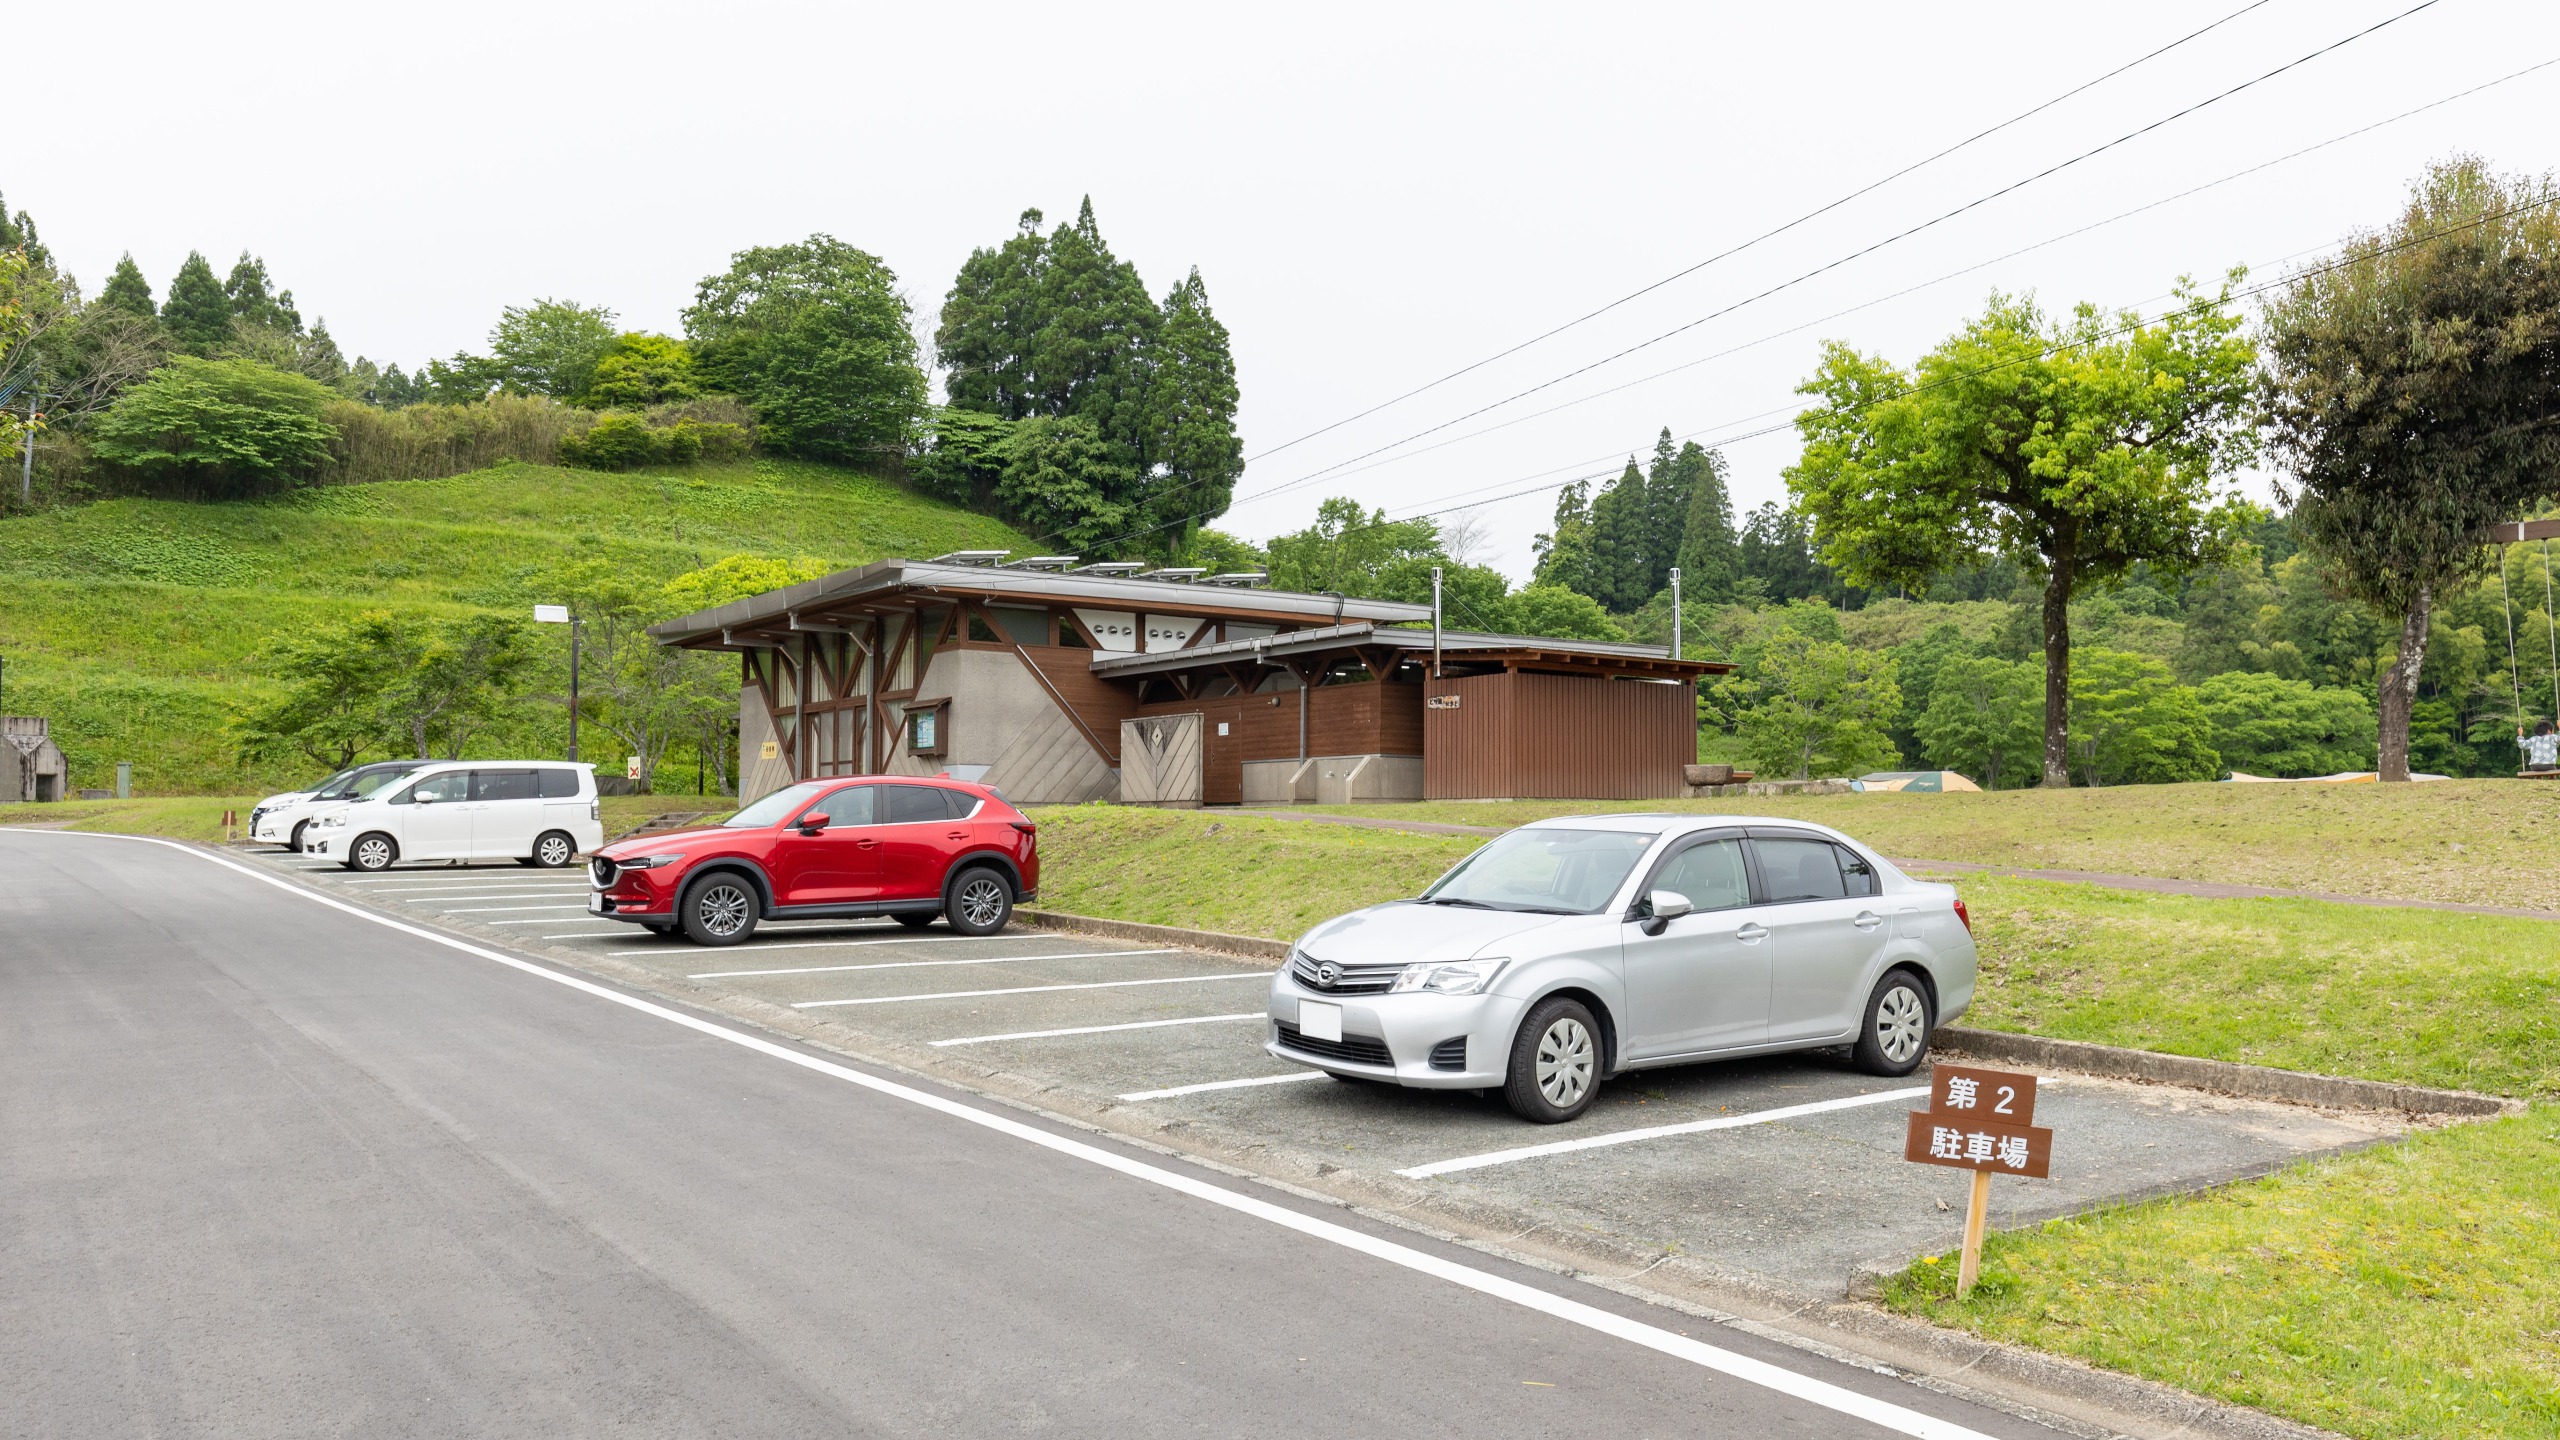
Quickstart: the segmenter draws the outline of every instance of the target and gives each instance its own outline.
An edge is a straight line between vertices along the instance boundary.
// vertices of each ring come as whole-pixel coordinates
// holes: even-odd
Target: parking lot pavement
[[[1340,1082],[1264,1054],[1262,1012],[1270,965],[1160,946],[1017,928],[983,939],[877,921],[772,923],[743,945],[714,949],[587,917],[581,872],[435,865],[359,877],[334,866],[269,852],[265,862],[367,902],[553,956],[850,1050],[942,1072],[1154,1140],[1301,1182],[1357,1181],[1362,1195],[1394,1194],[1453,1215],[1500,1217],[1514,1232],[1685,1257],[1716,1272],[1812,1296],[1839,1296],[1865,1273],[1950,1248],[1960,1237],[1967,1176],[1901,1159],[1906,1112],[1922,1107],[1925,1075],[1888,1081],[1856,1072],[1835,1052],[1642,1071],[1609,1083],[1592,1112],[1570,1125],[1543,1128],[1517,1121],[1495,1096]],[[2230,1099],[2169,1087],[2051,1076],[2037,1118],[2057,1134],[2052,1178],[1995,1185],[1993,1223],[2015,1226],[2113,1201],[2213,1184],[2396,1134],[2396,1119]]]

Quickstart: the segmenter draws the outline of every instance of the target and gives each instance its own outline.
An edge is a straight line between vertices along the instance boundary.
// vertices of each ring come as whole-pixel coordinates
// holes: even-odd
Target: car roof
[[[1831,837],[1839,833],[1808,821],[1777,817],[1728,814],[1699,814],[1656,812],[1605,812],[1588,815],[1551,817],[1528,823],[1521,828],[1560,828],[1619,831],[1658,835],[1691,833],[1702,830],[1736,828],[1781,828]]]

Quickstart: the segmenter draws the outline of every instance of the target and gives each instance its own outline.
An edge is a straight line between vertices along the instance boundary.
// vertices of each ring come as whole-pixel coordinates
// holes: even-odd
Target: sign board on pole
[[[636,781],[642,777],[642,756],[627,756],[626,778]]]
[[[534,617],[537,623],[569,623],[570,615],[567,607],[563,605],[549,605],[537,604],[534,608]]]
[[[1974,1172],[1958,1284],[1958,1298],[1967,1294],[1977,1278],[1991,1175],[2008,1174],[2038,1178],[2049,1176],[2053,1131],[2032,1125],[2038,1077],[2032,1075],[1941,1064],[1933,1069],[1929,1110],[1909,1115],[1905,1159]]]

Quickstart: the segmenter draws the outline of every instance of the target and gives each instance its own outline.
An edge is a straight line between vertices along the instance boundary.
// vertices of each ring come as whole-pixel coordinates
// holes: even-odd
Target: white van
[[[305,832],[305,852],[335,859],[351,870],[380,871],[399,861],[455,861],[511,859],[528,866],[560,868],[603,845],[600,806],[590,764],[473,761],[434,763],[364,799],[317,816]]]

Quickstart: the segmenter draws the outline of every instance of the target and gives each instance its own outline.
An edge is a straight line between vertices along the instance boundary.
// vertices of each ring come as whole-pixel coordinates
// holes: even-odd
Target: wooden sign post
[[[226,843],[237,843],[239,839],[237,811],[227,809],[222,813],[221,822]]]
[[[1973,1179],[1957,1288],[1958,1299],[1966,1297],[1978,1277],[1980,1251],[1985,1229],[1990,1179],[1995,1172],[2040,1178],[2048,1176],[2053,1131],[2032,1126],[2037,1078],[2027,1074],[1939,1064],[1933,1072],[1929,1110],[1910,1114],[1906,1143],[1906,1160],[1973,1171]]]

